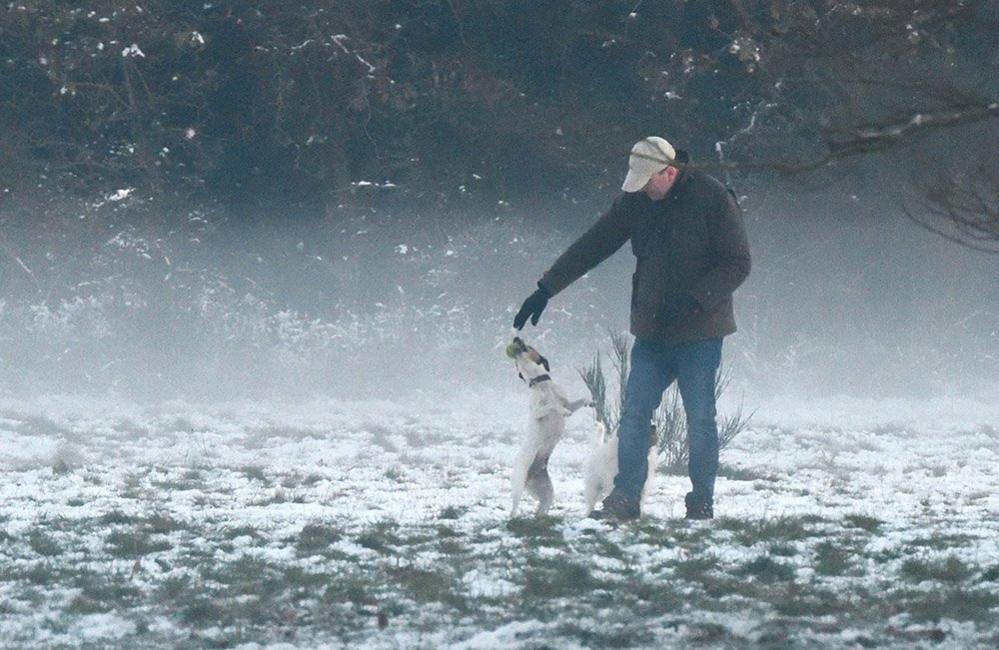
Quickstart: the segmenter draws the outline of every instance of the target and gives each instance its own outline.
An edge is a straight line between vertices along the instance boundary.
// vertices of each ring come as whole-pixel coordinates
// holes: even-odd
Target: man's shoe
[[[704,520],[713,518],[713,508],[712,503],[695,500],[693,492],[688,492],[685,496],[686,515],[685,518],[692,520]]]
[[[628,521],[638,519],[640,515],[640,507],[638,501],[630,497],[618,488],[616,486],[612,491],[602,502],[602,509],[591,512],[588,518],[607,521]]]

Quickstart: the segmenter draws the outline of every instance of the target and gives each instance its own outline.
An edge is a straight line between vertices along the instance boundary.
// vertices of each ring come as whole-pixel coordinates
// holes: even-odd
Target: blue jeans
[[[619,427],[619,468],[614,485],[637,502],[648,472],[647,458],[650,444],[650,422],[666,390],[676,379],[686,415],[689,450],[688,470],[695,502],[713,503],[713,494],[719,459],[719,446],[715,402],[715,380],[721,357],[722,338],[680,343],[666,343],[642,339],[636,340],[631,352],[631,363]]]

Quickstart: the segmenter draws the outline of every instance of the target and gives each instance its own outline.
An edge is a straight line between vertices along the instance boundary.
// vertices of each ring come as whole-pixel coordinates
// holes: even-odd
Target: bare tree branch
[[[948,240],[980,252],[999,254],[999,186],[991,167],[983,164],[978,166],[970,173],[959,172],[936,176],[928,181],[915,184],[923,189],[924,199],[917,212],[916,207],[903,202],[903,211],[910,220],[927,230]]]
[[[852,137],[827,142],[828,154],[806,161],[794,161],[778,159],[754,160],[725,160],[675,164],[679,167],[742,170],[748,171],[761,170],[770,170],[789,175],[812,171],[839,160],[891,149],[909,143],[914,137],[937,130],[962,125],[967,125],[999,118],[999,101],[987,105],[956,108],[932,112],[917,112],[905,118],[880,124],[865,124],[851,128]]]

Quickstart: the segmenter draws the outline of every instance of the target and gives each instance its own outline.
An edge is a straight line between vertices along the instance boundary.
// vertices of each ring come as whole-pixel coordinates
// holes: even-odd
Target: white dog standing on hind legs
[[[550,366],[547,360],[532,347],[525,344],[519,337],[515,337],[506,350],[508,356],[514,359],[520,377],[529,384],[531,391],[527,437],[515,460],[511,477],[512,497],[511,517],[516,516],[523,493],[525,489],[538,500],[538,516],[547,513],[554,501],[554,489],[548,471],[548,462],[553,449],[562,437],[565,429],[565,418],[580,408],[591,403],[588,399],[569,400],[565,392],[549,375]]]

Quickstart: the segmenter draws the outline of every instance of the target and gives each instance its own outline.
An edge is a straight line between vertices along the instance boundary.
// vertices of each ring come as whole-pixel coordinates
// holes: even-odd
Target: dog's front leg
[[[581,398],[576,400],[570,401],[564,390],[561,386],[555,385],[554,390],[555,395],[558,402],[564,410],[564,415],[570,415],[579,409],[585,406],[593,406],[593,401],[586,398]]]
[[[581,398],[570,402],[568,400],[565,404],[565,407],[569,414],[573,413],[580,408],[587,406],[592,406],[592,401],[585,398]]]

